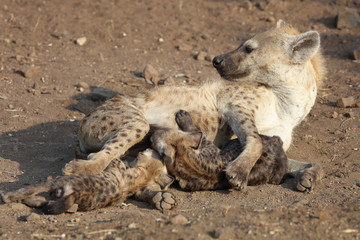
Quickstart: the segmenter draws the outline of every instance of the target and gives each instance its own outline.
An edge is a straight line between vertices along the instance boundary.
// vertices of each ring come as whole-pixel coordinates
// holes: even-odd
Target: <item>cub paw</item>
[[[177,205],[175,197],[172,193],[164,191],[160,191],[162,192],[159,192],[154,196],[152,200],[156,208],[161,211],[171,210],[172,209]]]
[[[73,160],[71,161],[65,165],[66,166],[62,169],[63,175],[82,174],[95,175],[101,172],[102,170],[103,169],[98,169],[98,167],[94,166],[94,164],[89,160]]]
[[[226,176],[232,188],[239,191],[245,189],[247,185],[247,174],[244,174],[244,172],[235,168],[235,167],[230,165],[226,170]]]
[[[189,113],[183,110],[179,110],[181,111],[176,112],[175,117],[176,122],[181,130],[186,131],[184,132],[188,132],[194,129],[193,124],[191,117]]]
[[[301,171],[300,172],[297,176],[297,185],[296,187],[298,191],[305,192],[309,192],[314,189],[314,188],[321,179],[323,174],[323,170],[318,164],[312,166]]]

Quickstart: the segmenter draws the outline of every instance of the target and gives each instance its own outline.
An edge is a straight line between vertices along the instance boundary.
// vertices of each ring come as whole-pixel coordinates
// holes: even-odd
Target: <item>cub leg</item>
[[[132,102],[120,96],[110,100],[102,106],[83,119],[80,125],[78,134],[80,143],[80,148],[84,151],[95,151],[95,153],[88,155],[88,160],[73,160],[66,165],[63,170],[63,175],[80,174],[90,174],[94,175],[99,173],[105,169],[112,160],[124,155],[127,150],[142,140],[149,131],[150,127],[143,114]]]
[[[47,203],[47,201],[45,197],[40,196],[36,196],[36,194],[43,192],[47,192],[51,190],[51,182],[52,180],[45,181],[45,182],[30,186],[25,187],[13,192],[1,193],[1,198],[4,203],[16,202],[23,203],[30,207],[40,207]]]
[[[292,159],[288,159],[289,166],[289,170],[288,171],[291,176],[295,177],[297,185],[296,187],[298,191],[305,192],[309,192],[314,189],[314,188],[317,184],[322,178],[324,173],[322,168],[319,164],[315,163],[309,163],[297,161]]]

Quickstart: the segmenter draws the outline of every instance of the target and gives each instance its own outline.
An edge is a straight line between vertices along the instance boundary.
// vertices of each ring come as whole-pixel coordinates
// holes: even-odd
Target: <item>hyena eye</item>
[[[250,53],[254,50],[251,46],[245,46],[245,52],[249,54]]]

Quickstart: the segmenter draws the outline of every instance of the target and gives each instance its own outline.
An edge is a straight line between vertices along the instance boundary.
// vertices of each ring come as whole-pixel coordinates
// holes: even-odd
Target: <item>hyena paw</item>
[[[323,174],[323,171],[320,165],[316,164],[315,164],[310,167],[300,171],[297,177],[297,185],[296,187],[298,191],[305,192],[309,192],[314,189],[314,188],[321,179]]]
[[[179,110],[175,115],[175,119],[180,129],[187,132],[187,131],[191,131],[193,127],[193,123],[191,117],[189,113],[183,110]]]
[[[63,175],[82,174],[95,175],[101,172],[104,169],[100,169],[90,160],[73,160],[71,161],[65,165],[66,166],[62,169]]]
[[[160,191],[154,196],[152,200],[156,208],[161,211],[171,210],[172,209],[177,205],[175,197],[172,193],[165,191]]]
[[[230,165],[226,170],[226,176],[229,182],[234,189],[239,191],[245,189],[245,188],[247,185],[247,174],[243,173],[245,172],[240,170],[240,171],[233,166]]]

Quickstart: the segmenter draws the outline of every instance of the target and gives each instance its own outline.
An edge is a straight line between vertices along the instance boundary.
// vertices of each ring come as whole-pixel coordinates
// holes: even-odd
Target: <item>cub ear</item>
[[[290,60],[294,63],[303,63],[311,59],[319,49],[320,47],[320,36],[318,32],[316,31],[309,31],[298,35],[294,37],[290,43],[289,52]]]
[[[280,19],[279,19],[276,24],[276,28],[278,28],[287,27],[288,25],[284,20]]]
[[[202,138],[202,132],[194,132],[189,134],[191,141],[192,146],[190,146],[196,149],[199,148]]]

